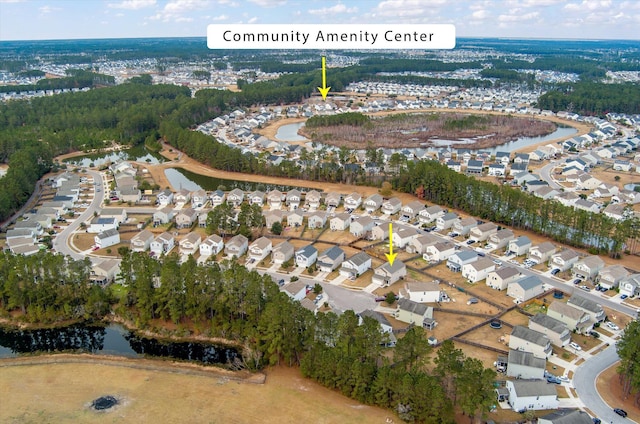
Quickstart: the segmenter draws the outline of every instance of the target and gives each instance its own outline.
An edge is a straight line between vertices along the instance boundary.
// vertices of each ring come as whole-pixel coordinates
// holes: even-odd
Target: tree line
[[[393,350],[383,346],[389,341],[376,320],[367,316],[361,320],[352,310],[336,316],[333,312],[314,314],[281,292],[269,275],[262,276],[234,262],[211,262],[204,266],[198,265],[191,255],[183,264],[175,253],[157,259],[122,248],[121,278],[126,291],[118,299],[108,290],[89,283],[90,263],[47,253],[26,257],[0,252],[0,309],[3,315],[19,310],[26,321],[39,323],[56,322],[68,319],[100,319],[111,310],[124,319],[134,322],[139,329],[152,329],[157,320],[172,321],[181,332],[196,330],[208,336],[234,340],[243,346],[243,359],[246,367],[256,370],[268,365],[300,366],[303,375],[360,402],[393,410],[405,421],[420,423],[453,423],[455,406],[471,417],[480,418],[495,404],[494,371],[483,367],[481,360],[467,357],[449,341],[445,341],[430,365],[429,358],[434,355],[422,329],[413,327],[402,336]]]
[[[640,86],[634,83],[612,84],[588,82],[581,82],[573,84],[563,84],[544,94],[538,99],[538,107],[555,111],[566,111],[575,112],[582,115],[592,115],[603,116],[610,112],[633,114],[640,114]]]

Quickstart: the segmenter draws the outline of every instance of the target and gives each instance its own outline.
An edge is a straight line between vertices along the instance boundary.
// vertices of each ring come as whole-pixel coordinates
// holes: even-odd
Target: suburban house
[[[337,208],[340,204],[342,200],[342,196],[340,193],[334,192],[328,192],[325,198],[325,203],[328,208]]]
[[[120,235],[117,229],[110,229],[97,234],[94,238],[94,242],[97,247],[102,248],[106,248],[120,243]]]
[[[462,266],[476,261],[479,259],[479,255],[474,251],[463,250],[465,251],[459,251],[448,258],[447,262],[447,266],[451,271],[455,272],[459,272],[462,270]]]
[[[174,196],[173,192],[168,189],[164,189],[166,190],[163,190],[157,194],[157,202],[161,205],[168,205],[173,203]]]
[[[436,219],[436,226],[437,230],[441,231],[442,230],[451,228],[451,227],[458,218],[458,214],[451,212],[449,212],[444,214]]]
[[[305,297],[307,293],[307,286],[304,282],[301,281],[291,282],[284,285],[280,290],[285,293],[292,299],[298,301],[302,301]]]
[[[344,231],[350,228],[351,219],[350,218],[350,214],[346,213],[339,213],[330,219],[330,229],[333,231]]]
[[[174,211],[171,206],[167,206],[163,208],[154,212],[153,217],[153,221],[154,225],[162,225],[167,224],[173,220],[174,215]]]
[[[543,287],[541,279],[534,275],[524,277],[509,284],[507,290],[507,295],[513,298],[516,303],[521,303],[533,298],[543,293]]]
[[[272,262],[276,264],[281,264],[293,258],[295,251],[295,247],[289,241],[284,241],[273,247],[272,254]]]
[[[137,234],[131,239],[130,243],[131,251],[134,252],[143,252],[149,249],[150,245],[154,238],[153,233],[148,230],[143,230]]]
[[[421,224],[427,224],[432,222],[436,220],[445,214],[445,210],[439,206],[435,205],[422,210],[418,214],[418,219]]]
[[[421,303],[415,302],[407,298],[400,298],[397,303],[397,308],[393,316],[398,320],[405,323],[412,324],[418,327],[423,328],[432,329],[436,327],[436,322],[433,318],[433,307]]]
[[[563,302],[557,301],[553,301],[549,306],[547,310],[547,315],[564,323],[570,331],[576,331],[582,334],[587,333],[592,329],[593,323],[589,314],[573,306]]]
[[[520,325],[513,326],[513,328],[509,338],[509,348],[515,350],[532,353],[537,358],[548,359],[551,354],[552,350],[550,339],[543,333]]]
[[[538,245],[533,246],[529,249],[528,258],[538,263],[544,263],[551,259],[551,257],[555,254],[557,250],[554,244],[550,242],[544,242]]]
[[[363,311],[358,314],[359,318],[359,325],[363,324],[365,318],[369,318],[375,320],[379,325],[381,333],[384,335],[383,344],[387,347],[393,347],[396,343],[396,339],[391,325],[387,318],[382,314],[382,313],[368,309]]]
[[[98,284],[104,287],[110,283],[115,281],[120,273],[120,261],[117,259],[108,259],[104,261],[93,265],[92,266],[90,279],[94,284]]]
[[[90,222],[90,224],[86,231],[89,233],[99,233],[111,229],[116,229],[117,231],[118,226],[118,222],[116,218],[110,217],[112,218],[104,218],[99,216],[93,218]]]
[[[416,200],[417,201],[413,201],[402,207],[401,214],[402,218],[409,220],[413,220],[421,211],[425,209],[424,203]]]
[[[372,230],[369,238],[372,240],[381,240],[379,241],[387,240],[389,237],[389,226],[387,225],[376,225],[378,226],[374,226]]]
[[[370,196],[364,201],[363,205],[365,209],[368,213],[371,213],[375,211],[381,207],[384,200],[382,196],[381,195],[376,193]]]
[[[562,251],[551,256],[551,259],[549,264],[549,268],[557,268],[563,271],[570,269],[579,259],[579,254],[575,251],[571,249],[566,249]]]
[[[189,190],[185,189],[181,189],[175,194],[174,199],[175,203],[178,204],[183,204],[183,205],[190,201],[191,197]]]
[[[300,249],[295,252],[295,262],[296,266],[305,268],[309,267],[315,263],[318,256],[318,252],[316,248],[310,244]]]
[[[175,217],[176,226],[178,229],[189,228],[195,223],[198,217],[199,213],[195,210],[191,208],[187,208],[179,211],[179,212]]]
[[[296,210],[300,205],[302,196],[300,191],[296,189],[291,189],[293,190],[288,191],[286,195],[285,201],[290,210]]]
[[[439,262],[447,259],[455,253],[455,244],[449,241],[436,242],[437,243],[426,246],[425,251],[423,254],[423,259],[430,262]]]
[[[507,250],[514,253],[517,256],[521,256],[527,254],[531,247],[532,243],[528,236],[520,236],[515,239],[509,241],[508,245]]]
[[[529,328],[538,332],[542,333],[548,337],[551,343],[562,348],[569,343],[571,338],[571,334],[565,323],[551,316],[539,313],[529,318]]]
[[[509,349],[508,360],[506,375],[509,377],[513,377],[519,379],[540,379],[546,384],[548,384],[544,380],[544,375],[546,363],[546,359],[534,356],[533,353],[511,349]]]
[[[197,252],[199,252],[199,247],[201,243],[201,236],[199,233],[191,232],[181,239],[179,243],[179,253],[182,255],[193,255]]]
[[[399,291],[399,298],[407,298],[413,302],[424,303],[436,303],[440,301],[441,297],[441,291],[438,282],[434,281],[430,282],[409,282],[405,283],[404,288]]]
[[[484,279],[488,276],[489,273],[495,270],[496,265],[490,258],[484,257],[472,262],[462,265],[462,276],[467,279],[468,283],[475,283]]]
[[[318,257],[317,264],[320,271],[327,272],[331,272],[338,268],[342,263],[345,259],[345,254],[343,250],[338,246],[333,246],[321,253]]]
[[[248,202],[252,205],[254,204],[259,206],[263,206],[265,201],[265,193],[261,191],[257,190],[253,192],[248,194],[247,197]]]
[[[395,225],[397,226],[393,226],[393,245],[399,248],[405,248],[406,245],[409,244],[412,239],[417,237],[419,234],[418,230],[412,227],[400,225]]]
[[[200,189],[191,193],[191,204],[192,208],[199,208],[203,206],[204,206],[207,201],[207,194],[205,190]]]
[[[272,244],[271,240],[265,237],[260,237],[253,242],[249,245],[248,250],[248,254],[249,258],[256,261],[260,261],[265,258],[271,253],[272,249]]]
[[[301,211],[295,210],[294,211],[288,212],[286,215],[287,222],[287,226],[292,227],[299,227],[303,225],[304,216]]]
[[[324,228],[327,220],[327,214],[323,211],[316,211],[309,214],[307,220],[307,225],[309,229],[317,229]]]
[[[116,221],[118,226],[127,220],[127,213],[126,209],[122,208],[103,208],[100,214],[100,218],[114,218]]]
[[[547,410],[558,409],[559,405],[557,390],[554,384],[549,384],[544,380],[517,380],[506,382],[506,387],[509,393],[509,404],[513,410],[517,412],[529,410]]]
[[[278,190],[275,189],[270,191],[267,195],[267,202],[270,207],[270,209],[274,210],[279,209],[281,208],[284,197],[283,193]]]
[[[216,255],[223,250],[224,246],[224,241],[219,235],[213,234],[206,238],[200,243],[199,250],[201,256],[207,256]]]
[[[508,229],[502,229],[489,236],[488,240],[488,244],[491,249],[500,249],[508,245],[508,243],[514,240],[514,234],[512,230]]]
[[[600,322],[605,320],[606,315],[604,310],[601,305],[592,300],[582,296],[578,294],[573,294],[566,303],[590,315],[592,322]]]
[[[316,190],[311,190],[305,194],[305,204],[309,209],[314,210],[320,207],[321,199],[321,194]]]
[[[497,225],[491,222],[488,222],[471,229],[469,233],[469,238],[478,242],[484,241],[488,239],[492,235],[496,233],[498,228]]]
[[[167,232],[163,232],[163,233],[157,236],[150,244],[150,251],[158,257],[171,251],[175,245],[175,238],[172,234]]]
[[[271,229],[274,223],[278,222],[282,224],[283,218],[285,214],[282,210],[263,210],[262,214],[263,214],[265,220],[265,224],[266,228]]]
[[[381,209],[384,214],[388,215],[392,215],[397,213],[401,210],[402,206],[402,203],[400,199],[396,197],[393,197],[383,202]]]
[[[357,277],[361,275],[369,269],[370,269],[372,262],[370,257],[364,252],[359,252],[343,262],[340,269],[340,274],[349,278],[355,279]]]
[[[409,244],[406,248],[407,252],[410,253],[424,254],[426,251],[426,247],[438,243],[443,239],[435,235],[431,234],[421,234],[411,240]]]
[[[225,254],[230,257],[238,258],[246,253],[248,246],[248,239],[244,235],[238,234],[230,239],[225,245]]]
[[[506,290],[508,287],[508,285],[518,280],[521,275],[517,268],[513,267],[503,267],[488,273],[486,280],[486,285],[494,289],[501,290]]]
[[[559,409],[559,410],[538,418],[537,423],[540,424],[593,424],[594,422],[589,414],[583,411],[576,409]]]
[[[625,295],[629,297],[632,297],[640,293],[640,274],[633,274],[620,281],[619,286],[621,295]]]
[[[470,231],[472,229],[478,226],[476,218],[471,217],[465,218],[458,218],[454,223],[452,227],[453,231],[458,233],[460,235],[466,236]]]
[[[227,198],[227,203],[231,204],[235,207],[238,207],[244,200],[244,193],[241,189],[235,188],[228,193]]]
[[[350,210],[354,210],[358,208],[361,204],[362,202],[362,197],[359,193],[355,192],[347,196],[344,200],[344,205],[345,209]]]
[[[593,280],[597,275],[600,270],[604,268],[605,263],[599,256],[593,255],[584,258],[578,261],[573,265],[572,269],[572,273],[575,278],[579,278],[587,280]]]
[[[225,202],[226,199],[226,195],[224,191],[220,190],[215,190],[211,195],[211,202],[213,207],[218,206]]]
[[[383,263],[383,264],[374,270],[374,274],[372,277],[372,283],[376,283],[383,287],[391,285],[405,277],[407,272],[405,264],[401,260],[396,259],[392,265],[388,262]]]
[[[356,219],[351,222],[349,228],[350,233],[356,237],[363,238],[367,237],[374,226],[374,222],[372,218],[368,216],[364,216]]]

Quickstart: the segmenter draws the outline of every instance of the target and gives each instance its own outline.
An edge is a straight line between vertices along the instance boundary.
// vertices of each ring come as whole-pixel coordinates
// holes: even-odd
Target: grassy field
[[[110,365],[85,363],[32,365],[0,367],[0,397],[2,404],[0,411],[0,423],[109,423],[267,423],[384,423],[389,416],[396,423],[401,422],[388,411],[360,404],[301,377],[298,370],[280,367],[268,370],[265,385],[227,379],[224,375],[215,376],[184,375],[166,371],[130,368],[132,360]],[[91,401],[103,395],[114,395],[121,403],[111,410],[98,412],[90,408]]]

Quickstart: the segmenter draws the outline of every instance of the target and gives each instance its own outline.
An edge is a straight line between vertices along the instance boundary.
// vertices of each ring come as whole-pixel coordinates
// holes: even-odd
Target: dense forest
[[[60,78],[51,78],[41,79],[34,84],[18,85],[10,85],[0,86],[0,92],[23,92],[43,90],[69,89],[76,88],[90,88],[100,86],[106,86],[115,84],[115,77],[85,70],[74,70],[67,70],[68,76]],[[24,71],[31,76],[37,75],[40,70]]]
[[[554,111],[569,111],[584,115],[593,115],[602,116],[610,112],[633,114],[640,114],[640,85],[632,83],[618,84],[612,84],[584,82],[573,84],[567,84],[561,85],[541,96],[538,101],[538,106],[543,109],[548,109]]]
[[[640,397],[640,367],[637,365],[640,364],[640,322],[636,319],[628,324],[625,328],[621,338],[616,344],[616,350],[620,358],[620,362],[617,369],[625,398],[634,393],[636,400],[636,405]]]
[[[399,341],[394,349],[384,348],[387,338],[380,330],[378,322],[367,316],[361,321],[351,310],[339,315],[331,312],[315,315],[282,292],[268,275],[263,276],[233,262],[211,263],[199,267],[192,256],[183,264],[175,254],[157,260],[144,253],[133,253],[123,247],[122,276],[125,289],[117,298],[107,290],[88,283],[89,261],[74,262],[59,255],[45,254],[26,257],[0,252],[0,311],[3,315],[19,310],[26,321],[46,323],[70,319],[99,319],[112,310],[141,329],[151,329],[161,320],[172,321],[183,336],[194,330],[205,335],[233,340],[243,345],[244,365],[250,369],[259,369],[267,365],[281,364],[300,367],[303,374],[360,402],[390,409],[409,422],[424,423],[454,423],[454,405],[470,417],[481,418],[495,403],[494,381],[496,376],[493,370],[485,368],[480,360],[467,357],[449,341],[445,341],[429,365],[429,359],[434,356],[422,329],[413,327]]]

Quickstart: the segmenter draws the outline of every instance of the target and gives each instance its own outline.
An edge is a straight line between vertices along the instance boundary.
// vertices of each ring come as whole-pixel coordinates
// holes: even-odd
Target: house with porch
[[[486,257],[482,257],[482,258],[462,266],[462,276],[467,279],[468,283],[475,283],[482,280],[486,279],[489,273],[495,270],[496,264],[490,259]]]
[[[224,241],[219,235],[213,234],[206,238],[200,243],[199,248],[200,255],[208,257],[209,256],[216,255],[222,251],[224,247]]]
[[[592,321],[591,316],[587,313],[569,304],[556,300],[550,304],[547,310],[547,315],[560,321],[566,325],[570,332],[575,330],[577,332],[581,334],[587,334],[593,327],[594,322]]]
[[[565,323],[548,315],[539,313],[531,317],[530,316],[528,327],[547,336],[552,344],[560,347],[564,347],[570,342],[571,334]]]
[[[624,279],[630,275],[630,273],[624,266],[620,265],[611,265],[605,267],[599,271],[596,281],[600,286],[604,287],[609,290],[618,287],[620,281]]]
[[[120,243],[120,235],[117,229],[110,229],[97,234],[94,238],[94,242],[97,247],[102,248],[106,248]]]
[[[320,254],[317,261],[318,267],[320,271],[327,272],[331,272],[338,268],[342,264],[345,259],[345,254],[343,250],[338,246],[332,246]]]
[[[397,213],[400,211],[402,207],[402,203],[400,199],[396,197],[393,197],[383,202],[381,209],[383,213],[389,216]]]
[[[407,282],[399,292],[399,298],[406,298],[414,302],[423,303],[436,303],[441,301],[441,291],[438,282],[433,281],[431,282]]]
[[[248,248],[248,255],[251,260],[258,262],[264,259],[271,253],[272,249],[272,244],[271,240],[265,237],[260,237],[251,243]]]
[[[325,198],[325,203],[328,208],[337,208],[340,204],[342,200],[342,196],[340,193],[334,192],[328,192]]]
[[[456,252],[455,249],[456,245],[449,241],[442,241],[427,245],[423,254],[423,259],[430,262],[438,262],[446,260]]]
[[[238,234],[230,239],[225,245],[225,253],[228,257],[233,258],[239,258],[247,252],[248,246],[248,238],[240,234]]]
[[[436,227],[438,231],[440,231],[451,228],[451,227],[458,218],[457,214],[453,212],[449,212],[444,214],[436,219]]]
[[[170,252],[175,245],[175,237],[170,232],[164,232],[157,236],[150,244],[150,251],[157,257],[159,257]]]
[[[287,192],[285,200],[286,204],[289,208],[289,210],[296,210],[300,205],[302,197],[302,195],[300,191],[296,189],[293,189]]]
[[[464,218],[460,217],[453,223],[452,230],[457,233],[461,235],[465,236],[469,233],[471,229],[472,229],[478,226],[476,218],[470,217]]]
[[[237,188],[235,188],[228,193],[227,198],[227,202],[235,207],[238,207],[244,200],[245,195],[243,191]]]
[[[492,222],[488,222],[471,229],[469,233],[469,239],[474,240],[481,242],[489,239],[490,236],[498,232],[498,226]]]
[[[508,229],[502,229],[489,236],[488,243],[487,243],[489,248],[494,250],[503,248],[508,245],[508,243],[514,240],[514,234],[512,230]]]
[[[526,236],[521,236],[509,241],[507,247],[507,251],[513,252],[517,256],[521,256],[527,254],[529,250],[532,246],[531,240]]]
[[[580,278],[584,280],[591,280],[595,279],[599,271],[604,268],[605,263],[599,256],[595,255],[591,255],[584,258],[578,261],[573,265],[572,269],[572,273],[575,278]]]
[[[309,244],[309,245],[303,247],[295,252],[295,263],[297,267],[302,267],[307,268],[316,263],[318,255],[318,251],[313,245]]]
[[[422,303],[415,302],[407,298],[400,298],[397,303],[397,308],[394,314],[394,316],[397,320],[408,324],[412,324],[420,328],[432,330],[437,324],[433,317],[433,307],[427,305]]]
[[[303,213],[297,210],[292,210],[294,211],[287,212],[286,215],[287,222],[287,226],[292,227],[299,227],[303,225],[304,216]]]
[[[418,219],[421,224],[428,224],[436,220],[445,214],[445,210],[439,206],[435,205],[422,210],[418,214]]]
[[[287,241],[283,241],[273,247],[272,254],[272,262],[276,264],[281,264],[293,258],[295,250],[295,247],[291,243]]]
[[[371,268],[372,262],[371,257],[364,252],[359,252],[343,262],[340,269],[339,273],[347,278],[354,279],[361,275]]]
[[[551,256],[549,264],[549,268],[557,268],[561,271],[565,271],[569,269],[578,261],[580,257],[578,253],[571,249],[566,249],[562,251]]]
[[[179,229],[188,228],[192,227],[196,222],[199,216],[199,212],[191,208],[187,208],[179,211],[175,216],[176,227]]]
[[[553,243],[549,242],[544,242],[538,245],[533,246],[529,249],[528,258],[537,263],[544,263],[550,260],[553,255],[557,252],[557,248]]]
[[[271,210],[277,210],[281,208],[283,202],[285,197],[283,193],[280,191],[276,189],[275,189],[268,192],[266,197],[267,199],[267,203],[269,206]]]
[[[410,253],[424,254],[426,251],[427,246],[428,246],[441,242],[441,238],[435,235],[431,234],[422,234],[412,239],[406,247],[407,252]]]
[[[358,208],[362,203],[362,197],[359,193],[355,192],[353,192],[344,199],[344,206],[346,210],[354,210]]]
[[[179,243],[179,251],[180,255],[193,255],[197,252],[199,252],[199,247],[201,243],[201,234],[194,232],[190,232],[181,239]]]
[[[374,222],[372,218],[368,216],[363,216],[354,220],[350,223],[349,230],[352,235],[359,238],[366,238],[374,227]]]
[[[508,285],[520,279],[521,274],[517,268],[513,267],[503,267],[488,273],[486,279],[486,285],[494,289],[499,290],[506,290],[508,287]]]
[[[309,229],[317,229],[324,228],[327,220],[327,216],[326,212],[322,211],[311,212],[308,216],[307,221],[307,225]]]
[[[167,224],[173,220],[175,213],[172,206],[166,206],[161,209],[154,212],[153,217],[153,221],[154,225],[163,225]]]
[[[468,264],[476,261],[479,259],[479,255],[475,251],[463,250],[456,253],[450,256],[447,261],[447,266],[451,271],[456,272],[460,272],[465,264]]]
[[[379,194],[375,193],[370,196],[364,201],[363,205],[365,210],[369,213],[371,213],[379,209],[382,205],[384,201],[383,197]]]
[[[310,210],[314,210],[319,208],[321,203],[321,194],[316,190],[311,190],[305,194],[305,204]]]
[[[254,204],[262,207],[264,205],[265,201],[265,193],[261,191],[257,190],[252,192],[247,195],[247,200],[250,205],[254,205]]]
[[[410,221],[416,218],[421,211],[426,209],[424,203],[420,201],[413,201],[402,207],[401,212],[401,217],[405,219]]]
[[[152,241],[154,240],[154,234],[148,230],[143,230],[137,234],[131,239],[130,243],[130,247],[132,252],[143,252],[148,250]]]
[[[619,284],[620,290],[620,294],[630,297],[636,296],[636,295],[640,294],[640,273],[636,273],[628,276],[621,280]]]
[[[214,191],[211,195],[211,202],[213,207],[218,206],[225,202],[226,198],[226,193],[223,191],[218,189]]]

